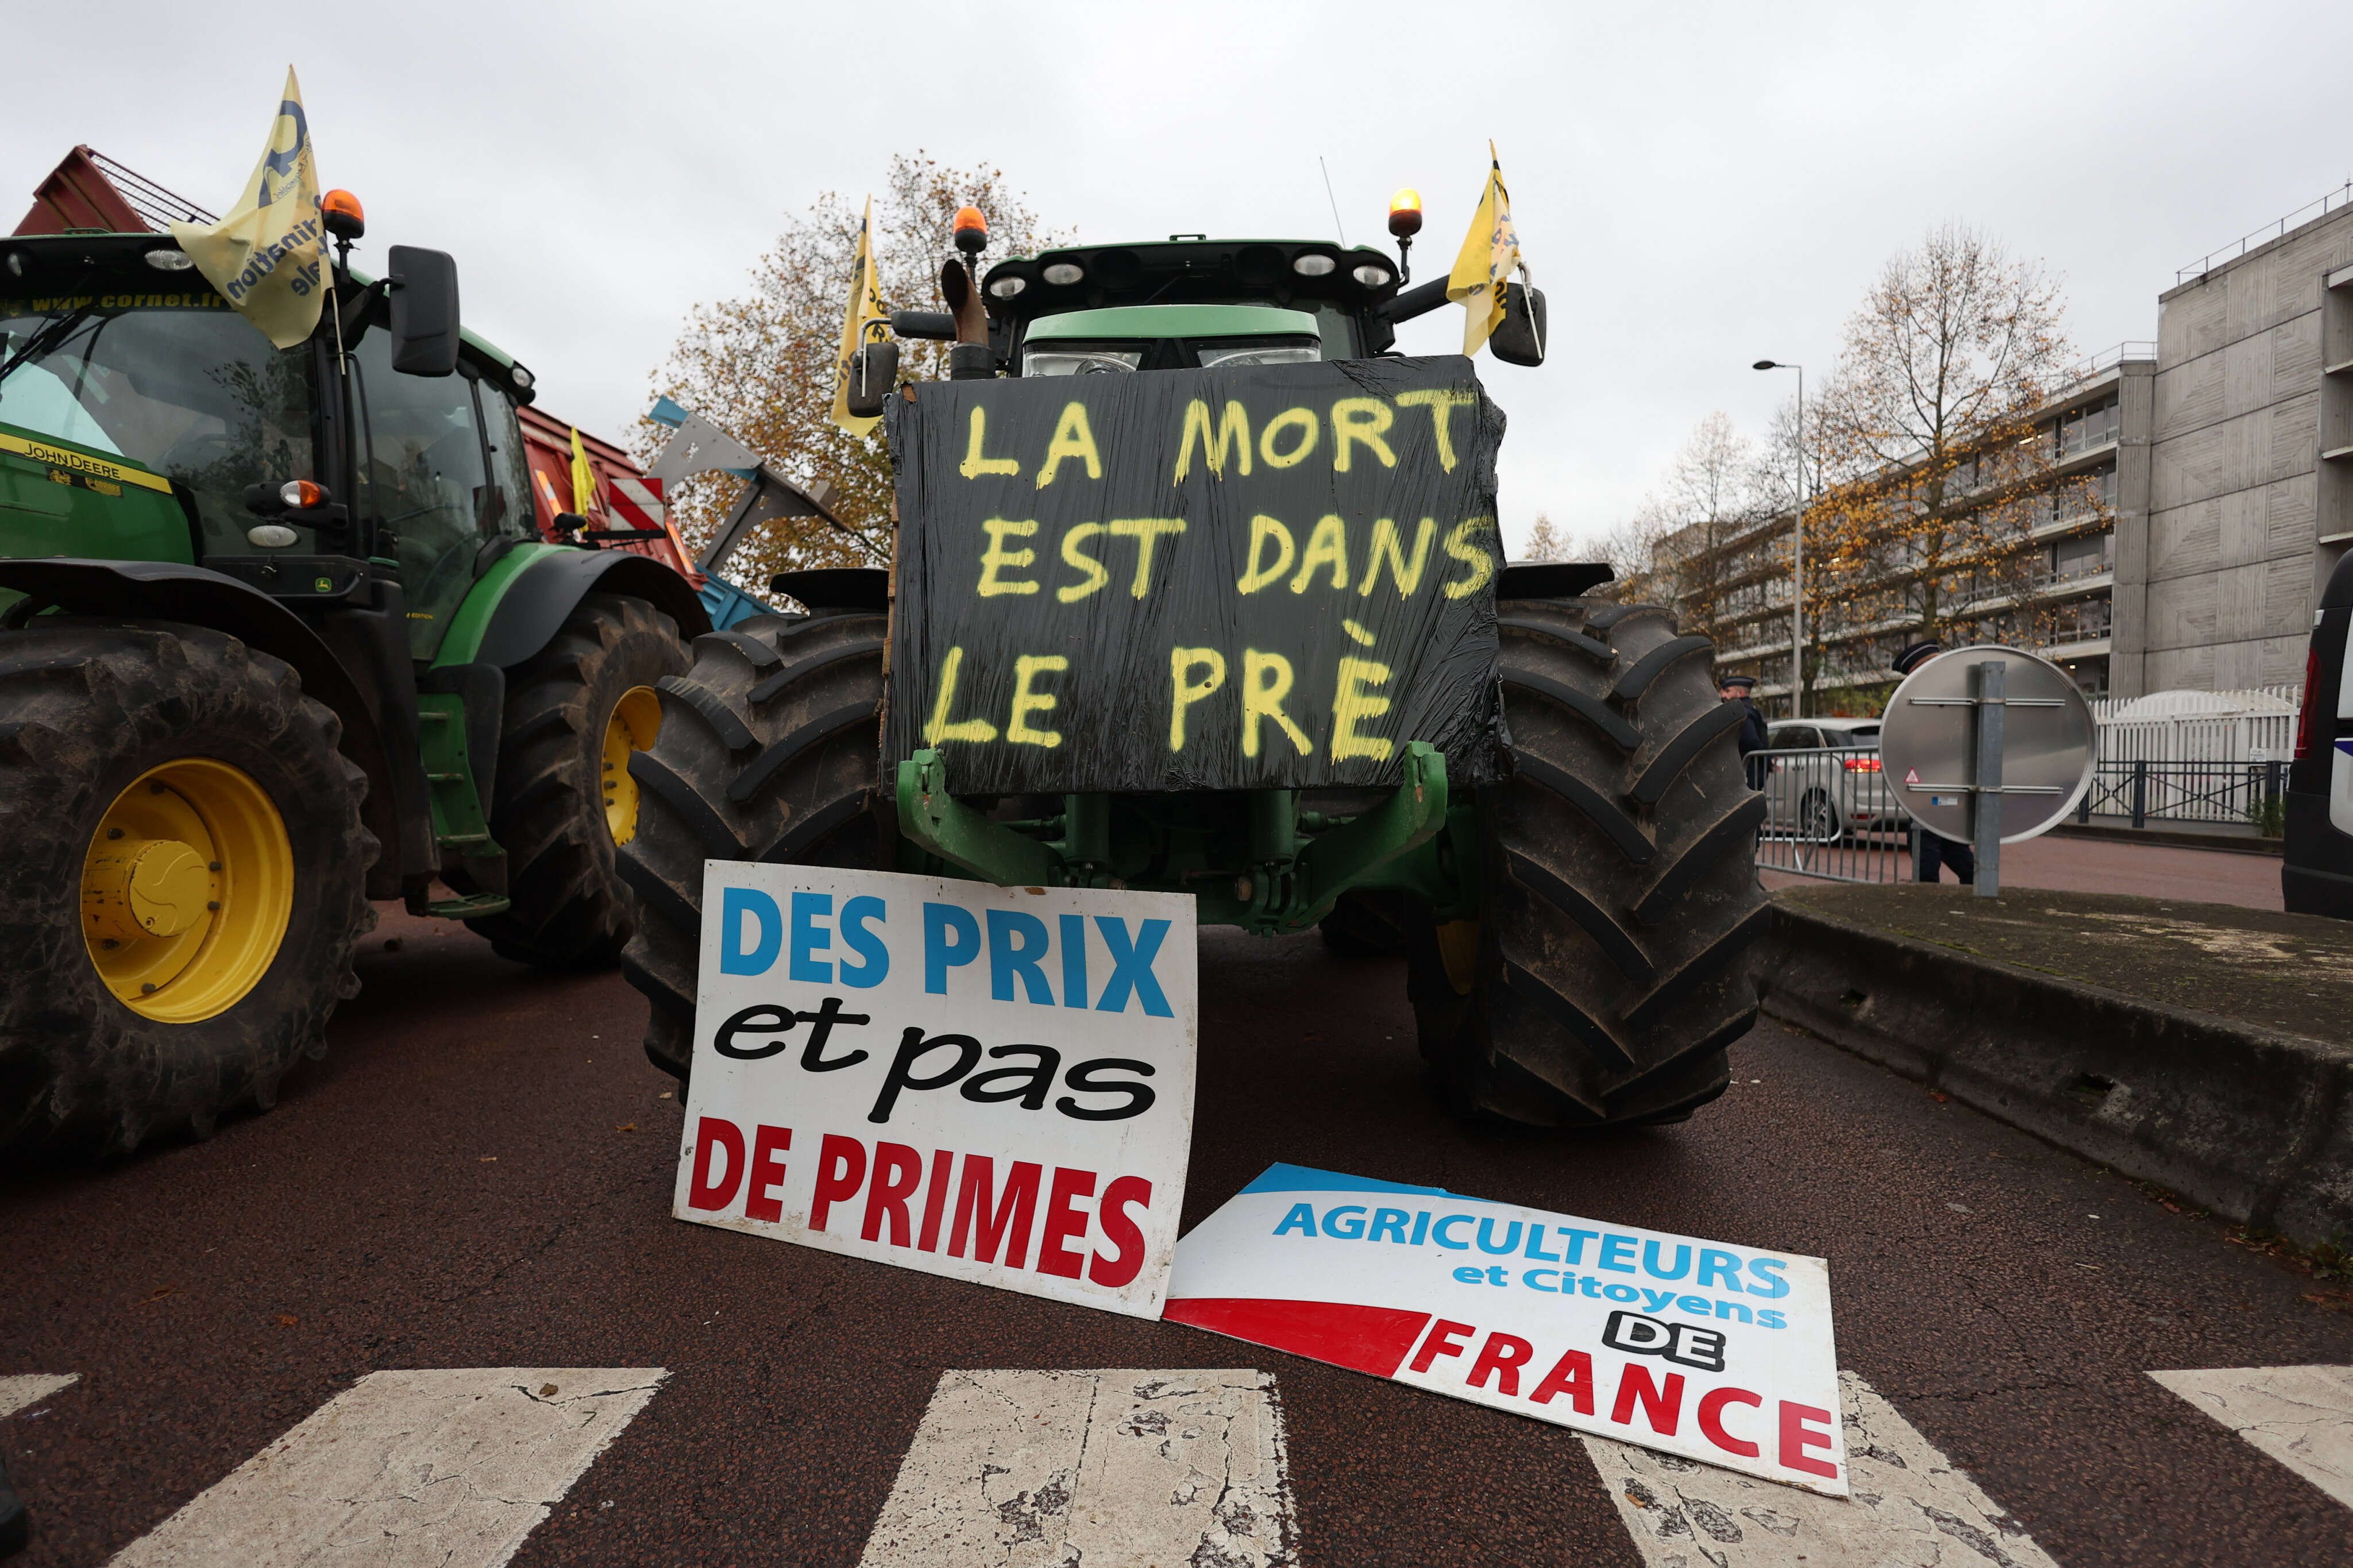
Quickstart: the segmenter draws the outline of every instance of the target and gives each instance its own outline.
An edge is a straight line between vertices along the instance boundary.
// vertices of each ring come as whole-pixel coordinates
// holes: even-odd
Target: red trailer
[[[537,524],[543,537],[554,542],[579,542],[649,556],[682,574],[700,590],[705,581],[668,513],[659,481],[649,479],[622,448],[581,431],[581,446],[596,476],[596,494],[587,513],[576,512],[572,444],[574,427],[532,405],[520,410],[533,477]]]

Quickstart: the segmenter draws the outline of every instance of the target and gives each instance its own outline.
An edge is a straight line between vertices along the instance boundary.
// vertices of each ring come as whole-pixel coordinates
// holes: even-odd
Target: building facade
[[[2113,690],[2121,697],[2178,688],[2212,691],[2300,682],[2316,592],[2353,540],[2353,205],[2340,205],[2229,259],[2202,267],[2160,297],[2148,518],[2145,531],[2126,542],[2117,557]]]
[[[1960,574],[1944,583],[1939,636],[1965,635],[2031,647],[2066,668],[2090,697],[2109,695],[2119,559],[2147,530],[2155,344],[2125,343],[2083,363],[2068,384],[2034,416],[2049,493],[2026,503],[2040,510],[2017,523],[2026,539],[2006,539],[2006,550],[2025,553],[1995,575]],[[1650,591],[1665,593],[1683,607],[1701,601],[1713,607],[1712,625],[1691,626],[1715,637],[1718,669],[1756,675],[1756,699],[1771,714],[1789,712],[1794,518],[1786,513],[1740,523],[1685,528],[1660,542],[1658,559],[1671,563]],[[1894,612],[1865,620],[1833,615],[1805,629],[1808,713],[1873,712],[1893,678],[1890,660],[1919,634],[1919,618]],[[1965,467],[1957,482],[1973,483],[1973,470]]]

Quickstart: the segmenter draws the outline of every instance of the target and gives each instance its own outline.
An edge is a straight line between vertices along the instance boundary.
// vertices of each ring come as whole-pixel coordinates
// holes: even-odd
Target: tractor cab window
[[[1319,339],[1297,334],[1092,342],[1053,337],[1023,345],[1022,374],[1025,377],[1072,375],[1154,370],[1316,363],[1324,355]]]
[[[1261,339],[1222,339],[1200,341],[1193,344],[1198,363],[1203,368],[1316,363],[1322,356],[1320,341],[1288,337],[1271,337]]]
[[[491,525],[496,532],[521,540],[537,539],[533,496],[533,482],[524,439],[515,405],[502,390],[486,380],[473,383],[490,449],[490,469],[498,496],[500,513]]]
[[[470,366],[444,378],[399,374],[391,370],[389,333],[370,331],[353,353],[367,424],[360,455],[362,509],[379,527],[378,549],[398,561],[413,658],[429,659],[438,650],[450,618],[475,578],[475,560],[508,508],[498,486],[491,483]]]
[[[209,288],[0,300],[0,424],[106,458],[125,459],[168,479],[199,520],[202,554],[257,553],[246,533],[259,520],[243,505],[248,485],[314,478],[313,356],[308,344],[280,352]]]
[[[1066,340],[1056,340],[1025,347],[1022,374],[1026,376],[1057,376],[1137,371],[1151,345],[1147,343],[1116,343],[1087,344]]]

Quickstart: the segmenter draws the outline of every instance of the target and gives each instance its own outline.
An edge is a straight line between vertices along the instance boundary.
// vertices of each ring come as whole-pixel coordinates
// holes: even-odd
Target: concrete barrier
[[[2121,1173],[2159,1184],[2230,1219],[2273,1228],[2304,1244],[2353,1236],[2353,1050],[2342,1045],[2163,1005],[1810,910],[1778,898],[1772,933],[1752,952],[1765,1012]]]

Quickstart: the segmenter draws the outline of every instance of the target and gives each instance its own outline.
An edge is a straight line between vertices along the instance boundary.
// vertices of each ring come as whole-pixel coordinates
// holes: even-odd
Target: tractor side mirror
[[[403,374],[438,377],[452,374],[457,366],[460,338],[459,300],[456,263],[448,253],[420,247],[395,246],[388,251],[393,370]]]
[[[867,343],[853,354],[849,367],[844,405],[854,418],[879,417],[897,380],[900,353],[897,342],[886,340]]]
[[[1507,284],[1504,318],[1489,338],[1489,346],[1497,359],[1511,364],[1534,367],[1544,363],[1547,341],[1546,300],[1542,291],[1514,282]]]

